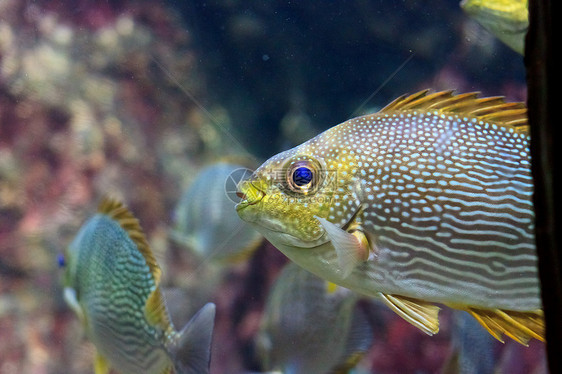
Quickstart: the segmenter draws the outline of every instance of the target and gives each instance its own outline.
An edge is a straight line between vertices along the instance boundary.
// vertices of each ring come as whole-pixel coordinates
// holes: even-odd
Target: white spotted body
[[[492,310],[511,311],[517,314],[534,313],[541,308],[533,230],[534,216],[532,204],[533,185],[530,170],[529,139],[524,105],[504,102],[501,98],[478,99],[475,94],[453,95],[449,92],[430,93],[424,92],[397,99],[380,112],[352,119],[328,130],[299,146],[270,158],[254,174],[254,178],[240,188],[247,198],[238,208],[240,216],[252,224],[269,240],[290,258],[308,270],[328,280],[370,296],[383,296],[386,302],[405,318],[416,318],[408,306],[402,307],[400,297],[422,305],[435,302],[467,310],[478,318]],[[315,178],[290,180],[293,175],[302,176],[304,167],[313,170]],[[494,336],[511,333],[504,328]],[[431,326],[425,332],[435,332],[437,328]],[[528,339],[515,337],[524,344]]]

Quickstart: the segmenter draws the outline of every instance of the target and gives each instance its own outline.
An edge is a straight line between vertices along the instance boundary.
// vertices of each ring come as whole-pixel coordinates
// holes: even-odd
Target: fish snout
[[[242,200],[237,204],[236,209],[239,210],[251,205],[255,204],[262,200],[266,193],[250,180],[246,181],[242,181],[239,185],[238,192],[237,190],[236,195]]]

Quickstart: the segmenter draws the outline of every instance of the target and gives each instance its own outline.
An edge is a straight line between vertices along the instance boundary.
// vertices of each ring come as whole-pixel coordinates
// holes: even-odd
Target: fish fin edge
[[[159,326],[164,332],[171,328],[171,324],[162,293],[160,288],[155,288],[150,294],[145,303],[145,315],[147,322],[153,326]]]
[[[63,291],[63,297],[68,306],[70,307],[77,316],[82,325],[86,327],[87,325],[87,320],[84,311],[77,298],[76,291],[73,287],[65,287]]]
[[[97,374],[109,374],[110,372],[110,367],[109,363],[105,357],[103,357],[96,349],[96,354],[94,360],[94,373]]]
[[[152,251],[138,220],[122,202],[116,199],[107,196],[103,198],[98,207],[98,213],[103,214],[118,222],[122,229],[126,231],[131,239],[136,245],[139,251],[144,258],[155,281],[155,284],[158,286],[161,276],[161,270]]]
[[[488,97],[479,97],[479,92],[472,92],[460,94],[454,94],[452,90],[444,91],[432,92],[428,89],[409,95],[403,95],[393,101],[383,108],[379,113],[386,113],[390,112],[411,110],[426,111],[435,111],[441,114],[456,114],[466,116],[471,116],[483,120],[491,121],[497,123],[525,130],[528,125],[526,104],[519,102],[506,102],[504,98],[500,96]]]
[[[338,262],[344,278],[348,277],[356,266],[367,260],[369,255],[369,246],[366,236],[360,231],[348,232],[323,218],[315,216],[326,232],[337,254]]]
[[[216,307],[214,303],[206,303],[185,326],[181,331],[175,334],[175,338],[170,343],[167,348],[174,364],[175,371],[188,374],[208,374],[210,361],[211,349],[211,344],[214,327],[214,320],[216,311]]]
[[[538,310],[526,312],[496,309],[485,309],[465,307],[466,308],[458,308],[466,311],[470,314],[495,338],[503,343],[503,334],[515,341],[527,347],[529,342],[532,338],[545,342],[545,331],[544,318],[542,310]]]
[[[386,294],[381,293],[380,296],[383,302],[393,310],[397,314],[404,319],[424,332],[429,335],[433,335],[439,333],[439,324],[438,315],[440,308],[434,304],[417,299],[403,296]]]

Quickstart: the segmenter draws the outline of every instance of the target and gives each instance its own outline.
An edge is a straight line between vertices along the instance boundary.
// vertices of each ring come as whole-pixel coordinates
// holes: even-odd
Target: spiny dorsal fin
[[[156,286],[158,286],[161,276],[161,270],[152,252],[137,218],[119,201],[115,199],[107,197],[104,197],[98,207],[98,213],[106,215],[116,221],[128,234],[132,241],[136,244],[139,251],[143,256],[153,276]]]
[[[479,92],[473,92],[456,95],[451,91],[443,91],[432,93],[428,90],[424,90],[408,96],[404,95],[394,100],[380,111],[382,113],[397,111],[418,110],[416,111],[436,111],[443,114],[449,113],[475,117],[479,119],[515,127],[520,127],[527,126],[527,110],[524,103],[511,103],[505,102],[504,97],[496,97],[478,98]]]
[[[396,313],[410,323],[423,331],[429,335],[433,335],[439,332],[439,328],[438,313],[440,308],[430,303],[417,299],[396,295],[381,294],[380,295],[383,301],[388,306]]]
[[[164,331],[172,327],[164,304],[164,300],[161,292],[158,286],[161,278],[161,270],[152,252],[137,218],[118,200],[107,197],[105,197],[101,202],[98,208],[98,213],[106,215],[116,221],[128,234],[130,238],[136,245],[146,262],[153,277],[155,284],[155,288],[150,294],[145,303],[145,316],[150,324],[154,326],[160,326]]]
[[[530,339],[534,338],[544,342],[545,340],[545,330],[544,319],[542,310],[539,310],[527,312],[509,311],[497,309],[493,310],[473,308],[464,309],[469,313],[481,324],[486,328],[488,332],[498,340],[504,342],[502,336],[504,334],[523,345],[527,346]]]

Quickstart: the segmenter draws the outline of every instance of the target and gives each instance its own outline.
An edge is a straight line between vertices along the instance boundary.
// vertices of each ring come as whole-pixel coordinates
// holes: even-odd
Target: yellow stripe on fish
[[[435,303],[469,311],[499,340],[503,333],[524,344],[531,338],[544,339],[544,333],[534,237],[533,185],[530,170],[529,135],[525,106],[521,103],[508,103],[501,97],[479,98],[477,93],[455,94],[449,91],[431,93],[427,90],[396,99],[379,112],[355,118],[329,129],[299,146],[272,157],[256,170],[251,178],[239,184],[239,194],[246,198],[236,207],[240,217],[251,224],[293,261],[320,277],[363,294],[379,297],[397,313],[427,333],[432,334],[438,331],[438,308]]]

